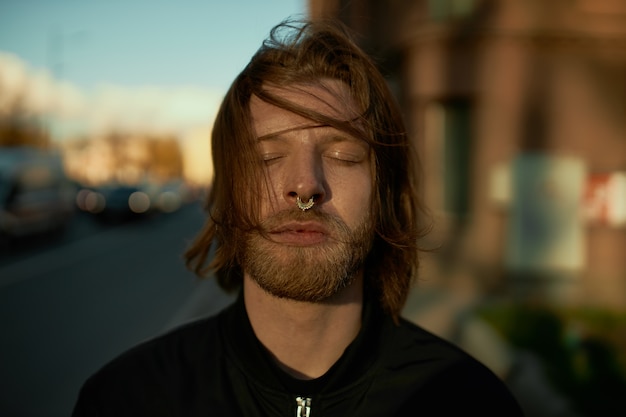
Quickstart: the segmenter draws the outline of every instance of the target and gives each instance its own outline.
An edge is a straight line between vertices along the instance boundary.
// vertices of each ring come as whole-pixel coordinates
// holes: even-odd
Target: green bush
[[[549,379],[560,392],[567,396],[577,409],[584,414],[592,416],[601,415],[616,415],[624,410],[623,396],[626,391],[626,314],[600,310],[582,309],[559,309],[535,305],[501,305],[485,307],[479,311],[479,315],[494,326],[514,347],[527,350],[537,355],[542,361]]]

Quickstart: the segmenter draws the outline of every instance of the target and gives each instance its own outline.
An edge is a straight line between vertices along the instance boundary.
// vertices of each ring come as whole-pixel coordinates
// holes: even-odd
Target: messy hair
[[[372,153],[373,194],[371,211],[375,234],[373,247],[366,261],[366,285],[375,292],[383,309],[397,319],[404,304],[418,265],[418,240],[421,235],[420,222],[421,203],[417,193],[418,162],[407,135],[401,115],[385,80],[373,62],[356,44],[343,27],[335,23],[317,22],[284,22],[275,27],[268,38],[232,84],[219,109],[212,132],[212,155],[215,175],[206,203],[208,215],[205,225],[185,254],[187,266],[201,277],[213,272],[223,290],[234,291],[240,287],[243,277],[241,265],[241,243],[247,232],[259,226],[259,192],[264,186],[250,111],[250,100],[253,95],[264,101],[307,118],[322,126],[331,126],[367,141]],[[356,120],[338,120],[278,97],[269,86],[319,85],[323,79],[339,80],[348,88],[360,112]]]

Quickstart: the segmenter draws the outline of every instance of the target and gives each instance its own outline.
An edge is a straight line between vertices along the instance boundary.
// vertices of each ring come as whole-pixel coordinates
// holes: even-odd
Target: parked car
[[[187,185],[181,179],[176,181],[172,181],[161,186],[156,193],[155,203],[158,210],[164,213],[171,213],[190,203],[193,199],[191,191]]]
[[[5,239],[20,238],[53,231],[61,231],[68,225],[74,213],[75,186],[65,175],[60,156],[49,152],[27,148],[0,148],[0,238]]]
[[[77,201],[79,207],[83,210],[97,216],[99,219],[107,221],[123,221],[135,219],[146,216],[152,213],[154,209],[154,203],[149,194],[138,186],[126,185],[111,185],[94,189],[84,189],[79,191]]]

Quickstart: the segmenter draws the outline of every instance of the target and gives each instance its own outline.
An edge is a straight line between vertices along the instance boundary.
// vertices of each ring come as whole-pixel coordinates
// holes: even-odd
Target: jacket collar
[[[241,291],[236,301],[221,315],[219,323],[221,336],[228,347],[230,358],[247,378],[257,382],[266,388],[295,395],[305,395],[325,394],[337,391],[343,391],[353,386],[366,383],[376,371],[376,363],[381,354],[381,340],[385,340],[380,333],[384,331],[385,324],[389,325],[391,321],[377,306],[371,294],[365,296],[361,329],[354,341],[349,345],[341,357],[326,374],[314,380],[304,381],[293,378],[278,367],[255,335],[247,315]]]

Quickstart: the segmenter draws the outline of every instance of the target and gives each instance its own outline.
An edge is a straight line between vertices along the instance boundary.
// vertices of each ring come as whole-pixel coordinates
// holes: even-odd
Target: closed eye
[[[356,164],[360,163],[364,161],[366,156],[364,153],[351,152],[337,151],[332,151],[325,154],[327,158],[348,164]]]
[[[261,155],[262,156],[262,160],[266,165],[270,165],[278,161],[285,156],[281,153],[266,153]]]
[[[361,163],[369,159],[369,145],[365,142],[346,135],[338,134],[332,134],[326,137],[323,145],[323,157],[349,165]]]

